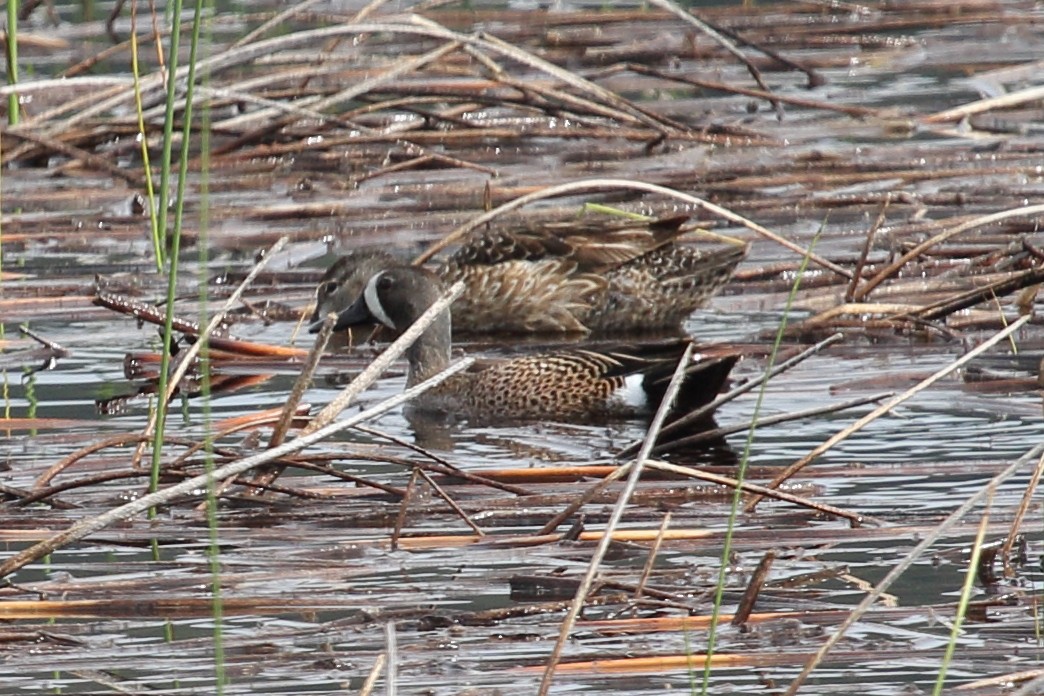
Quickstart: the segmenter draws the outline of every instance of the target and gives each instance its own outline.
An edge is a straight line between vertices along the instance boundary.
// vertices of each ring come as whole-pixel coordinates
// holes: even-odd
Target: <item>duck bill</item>
[[[368,307],[363,296],[360,296],[347,308],[339,314],[333,328],[334,332],[355,326],[378,323],[376,318],[373,316]],[[323,320],[320,319],[312,324],[309,329],[310,333],[317,333],[322,327]]]

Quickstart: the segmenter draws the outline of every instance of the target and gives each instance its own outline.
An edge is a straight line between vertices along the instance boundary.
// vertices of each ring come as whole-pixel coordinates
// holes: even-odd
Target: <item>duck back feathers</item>
[[[586,231],[551,225],[541,229],[492,229],[474,233],[435,271],[446,284],[463,281],[467,289],[454,306],[453,327],[464,333],[606,333],[679,328],[682,321],[723,285],[746,254],[747,246],[741,245],[707,251],[675,242],[687,217],[679,216],[644,224]],[[320,282],[313,322],[331,311],[340,311],[358,295],[368,279],[377,271],[401,263],[385,252],[355,252],[337,261]]]

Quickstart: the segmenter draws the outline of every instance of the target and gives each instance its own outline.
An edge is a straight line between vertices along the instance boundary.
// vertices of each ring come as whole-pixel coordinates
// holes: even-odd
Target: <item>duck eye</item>
[[[335,281],[328,281],[320,286],[320,294],[323,296],[327,296],[331,295],[336,292],[338,286]]]

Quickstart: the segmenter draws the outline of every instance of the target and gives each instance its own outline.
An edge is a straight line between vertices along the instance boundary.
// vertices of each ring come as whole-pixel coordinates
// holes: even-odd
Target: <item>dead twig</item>
[[[635,590],[634,597],[636,599],[640,598],[655,564],[656,559],[664,538],[664,534],[670,525],[671,516],[671,512],[669,511],[664,514],[660,527],[660,532],[657,536],[650,550]]]
[[[1042,455],[1032,473],[1024,491],[1022,498],[1013,518],[1010,529],[1002,545],[1000,551],[1006,575],[1011,578],[1015,573],[1011,570],[1009,561],[1011,550],[1019,534],[1019,530],[1032,503],[1033,497],[1036,492],[1044,471],[1044,455]]]
[[[315,371],[332,334],[334,317],[330,315],[325,318],[305,362],[293,386],[277,423],[274,428],[268,443],[269,448],[281,445],[297,413],[298,406],[313,379]],[[254,482],[260,486],[268,486],[276,480],[282,471],[281,467],[263,467],[256,471],[253,478]]]
[[[726,486],[734,490],[738,488],[743,491],[798,505],[820,513],[848,520],[854,528],[869,523],[884,527],[884,522],[876,518],[774,489],[731,478],[689,467],[685,467],[657,460],[649,460],[648,468]]]
[[[1044,203],[1035,205],[1024,206],[974,218],[944,231],[917,245],[909,251],[881,270],[863,285],[861,293],[865,296],[888,278],[892,276],[907,263],[929,249],[959,234],[973,229],[1016,217],[1044,214]]]
[[[938,302],[923,307],[911,314],[921,319],[929,321],[943,318],[963,309],[976,305],[982,302],[1004,296],[1029,286],[1044,282],[1044,264],[1020,273],[1016,273],[1007,278],[990,283],[982,287],[973,289]],[[901,314],[895,318],[904,318]]]
[[[768,573],[775,558],[775,553],[770,550],[764,554],[753,574],[732,618],[731,625],[737,627],[744,625],[753,611],[759,593],[767,578]]]
[[[771,91],[765,83],[760,72],[746,56],[741,52],[737,46],[716,27],[696,16],[694,12],[683,9],[670,0],[650,0],[651,4],[667,11],[699,30],[720,45],[745,66],[758,86],[765,92],[771,94]],[[782,111],[780,104],[774,97],[770,97],[770,102],[775,110],[781,115]]]
[[[405,524],[406,516],[410,502],[413,497],[417,487],[417,482],[421,473],[419,469],[414,468],[411,472],[405,489],[400,501],[395,523],[390,538],[390,546],[393,551],[398,550],[398,540],[402,529]]]
[[[861,300],[865,297],[866,293],[858,289],[858,285],[876,234],[884,222],[887,209],[891,199],[891,195],[887,194],[881,203],[874,222],[867,231],[865,241],[844,298],[846,303],[850,303],[856,300]]]
[[[472,360],[466,359],[456,363],[446,370],[397,396],[390,398],[363,412],[301,436],[290,442],[240,460],[147,495],[95,517],[84,520],[10,557],[0,564],[0,579],[49,553],[119,521],[126,520],[152,507],[209,485],[211,481],[244,472],[256,466],[270,462],[302,449],[340,431],[379,415],[413,398],[470,365]],[[360,383],[359,391],[369,386],[384,369],[366,374],[367,383],[362,373],[355,381]],[[404,343],[399,347],[400,353],[409,345]],[[393,348],[389,347],[381,357],[385,357]],[[387,358],[387,362],[397,358],[397,354]]]
[[[481,537],[487,535],[442,487],[428,474],[420,467],[414,470],[419,472],[421,477],[430,485],[437,495],[447,503],[456,515],[462,519],[473,531]]]

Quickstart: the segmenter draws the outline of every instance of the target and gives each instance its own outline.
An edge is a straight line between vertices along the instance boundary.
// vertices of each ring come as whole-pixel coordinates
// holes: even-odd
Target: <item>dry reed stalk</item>
[[[796,96],[776,93],[692,77],[691,75],[675,74],[637,63],[629,62],[616,65],[606,69],[600,75],[605,76],[618,72],[626,71],[705,89],[734,94],[806,108],[836,112],[859,118],[870,117],[884,118],[883,109],[838,104]]]
[[[230,48],[238,48],[252,42],[256,39],[262,36],[270,30],[297,14],[305,11],[314,5],[319,4],[322,0],[299,0],[282,11],[275,14],[268,20],[260,24],[254,29],[230,44]]]
[[[775,488],[806,466],[819,456],[878,418],[886,414],[896,406],[906,401],[965,364],[1014,333],[1030,320],[1031,315],[1024,315],[980,345],[918,383],[918,384],[880,406],[829,438],[806,455],[786,468],[769,483],[766,487]],[[744,507],[746,512],[752,512],[763,496],[758,495],[749,500]]]
[[[20,497],[15,504],[21,506],[29,505],[33,503],[46,501],[50,505],[57,508],[64,509],[68,507],[81,508],[81,505],[73,505],[60,500],[50,500],[55,496],[67,491],[85,488],[104,483],[121,480],[141,479],[149,475],[147,471],[140,469],[135,469],[95,474],[39,489],[35,488],[27,494]]]
[[[976,680],[957,685],[952,688],[953,692],[969,691],[975,693],[998,693],[1002,690],[1010,696],[1033,696],[1040,693],[1044,683],[1044,668],[1019,671]],[[1021,682],[1028,682],[1014,692],[1010,691],[1010,687]]]
[[[398,445],[417,452],[432,460],[433,464],[397,459],[384,458],[380,460],[396,464],[405,468],[420,468],[426,472],[438,474],[448,478],[456,478],[485,487],[494,488],[518,496],[525,496],[534,495],[533,491],[496,480],[492,478],[464,470],[426,449],[372,427],[356,426],[356,430],[378,437],[386,439]]]
[[[385,640],[386,646],[385,653],[387,656],[385,672],[386,676],[385,685],[385,692],[386,696],[397,696],[398,690],[398,648],[396,632],[396,626],[394,621],[388,621],[385,625]]]
[[[211,442],[218,442],[231,435],[247,429],[254,429],[277,421],[280,414],[268,415],[261,413],[255,413],[246,418],[229,419],[215,425],[209,438]],[[187,447],[186,451],[179,455],[170,462],[169,467],[183,467],[191,457],[204,449],[208,444],[206,440],[200,440]],[[225,456],[235,456],[235,450],[224,451],[220,448],[214,451]],[[302,411],[296,417],[300,419],[307,417],[307,411]]]
[[[302,459],[298,457],[284,457],[277,461],[285,466],[318,473],[342,481],[354,484],[357,488],[372,488],[394,498],[402,498],[405,494],[405,490],[399,487],[387,484],[371,479],[346,473],[330,465],[317,464],[312,461]],[[258,485],[248,481],[237,481],[243,485]],[[271,485],[269,487],[276,491],[280,491],[279,487]],[[385,458],[381,458],[377,461],[385,461]],[[320,497],[331,497],[325,495]]]
[[[81,164],[84,168],[97,170],[108,174],[118,180],[122,180],[132,187],[140,189],[144,187],[144,177],[140,175],[134,170],[124,168],[112,163],[109,159],[67,143],[55,138],[30,132],[13,129],[6,129],[5,135],[30,142],[37,146],[45,152],[55,152]]]
[[[676,132],[673,122],[660,115],[649,112],[617,94],[586,79],[487,33],[483,32],[480,36],[482,41],[468,43],[496,52],[542,72],[566,84],[615,110],[617,118],[625,122],[636,121],[657,131]],[[682,131],[692,130],[686,127]]]
[[[561,663],[557,670],[567,674],[586,673],[605,675],[612,674],[661,673],[672,672],[692,673],[699,670],[699,665],[706,664],[714,668],[765,667],[771,665],[788,665],[808,655],[808,652],[792,652],[767,655],[765,653],[743,654],[714,653],[708,662],[708,656],[703,653],[694,653],[686,655],[670,655],[643,657],[615,658],[589,660]],[[538,666],[524,666],[516,669],[524,673],[535,673],[542,668]]]
[[[794,696],[811,673],[845,634],[848,629],[868,611],[881,594],[933,544],[946,532],[956,525],[981,501],[994,493],[998,486],[1031,461],[1040,458],[1044,452],[1044,444],[1038,444],[1008,467],[993,477],[987,485],[972,495],[954,510],[936,527],[929,532],[881,579],[870,593],[854,608],[849,616],[842,622],[804,666],[801,672],[788,687],[783,696]]]
[[[766,580],[776,556],[774,551],[768,550],[763,556],[753,574],[730,622],[733,627],[740,627],[747,623],[753,611],[758,596]]]
[[[206,473],[147,495],[97,516],[80,521],[67,529],[8,558],[0,566],[0,579],[49,553],[100,530],[118,521],[126,520],[156,505],[162,505],[175,498],[198,491],[213,480],[244,472],[259,465],[273,461],[304,448],[340,431],[379,415],[413,398],[469,366],[473,360],[466,359],[456,363],[439,374],[404,392],[358,414],[301,436],[286,444],[233,462]],[[361,373],[353,383],[360,392],[369,386],[384,369]],[[399,356],[389,354],[398,341],[377,359],[375,363],[386,357],[388,363]],[[400,354],[409,345],[403,342],[398,347]]]
[[[473,230],[502,215],[535,201],[575,193],[601,190],[628,189],[655,193],[681,200],[741,225],[803,256],[808,256],[813,262],[846,278],[850,278],[852,274],[839,266],[804,249],[746,218],[705,200],[670,188],[635,180],[610,178],[581,180],[543,188],[533,193],[519,197],[473,219],[464,225],[457,227],[415,259],[414,264],[420,265],[445,248]]]
[[[548,535],[553,533],[555,529],[589,502],[601,494],[614,482],[618,480],[628,473],[630,465],[629,463],[623,466],[615,467],[601,480],[587,488],[580,496],[576,496],[565,508],[555,515],[538,531],[536,535]]]
[[[414,468],[411,472],[406,487],[399,503],[399,507],[394,525],[390,537],[390,547],[392,551],[398,550],[398,540],[406,520],[406,516],[409,504],[416,490],[417,485],[417,481],[420,476],[420,469]]]
[[[82,459],[96,452],[113,447],[118,447],[130,444],[139,444],[143,442],[148,442],[148,436],[140,433],[121,433],[90,444],[75,451],[58,461],[37,477],[33,485],[34,490],[48,486],[55,477]],[[184,440],[180,441],[176,438],[170,438],[171,444],[182,444],[186,446],[197,445],[195,441]]]
[[[451,508],[453,512],[465,522],[474,532],[480,536],[485,536],[486,534],[442,487],[426,472],[420,468],[416,468],[420,475],[432,488],[439,497]]]
[[[641,617],[628,619],[601,619],[585,621],[581,624],[584,628],[604,635],[676,631],[701,631],[710,626],[715,617],[707,615]],[[846,609],[825,609],[804,611],[776,611],[752,613],[747,618],[747,624],[785,621],[791,618],[818,624],[829,624],[834,623],[848,616],[850,612]],[[887,612],[889,616],[900,618],[910,618],[919,612],[923,612],[923,608],[904,608],[900,610]],[[719,614],[719,621],[734,623],[735,615]]]
[[[437,48],[417,56],[407,56],[395,62],[379,75],[365,79],[339,92],[316,100],[308,104],[310,110],[321,114],[323,110],[345,102],[349,102],[407,73],[413,72],[459,49],[462,44],[454,39]],[[277,115],[270,109],[263,109],[257,112],[237,116],[215,123],[213,127],[218,130],[229,131],[240,129],[246,124],[257,121],[264,121]]]
[[[862,274],[876,234],[885,221],[885,215],[891,200],[891,194],[886,194],[879,207],[878,213],[873,224],[868,228],[864,243],[847,289],[844,296],[844,303],[850,303],[857,299],[863,299],[865,293],[858,291],[858,284],[862,277]]]
[[[497,176],[498,172],[494,169],[456,158],[442,155],[430,154],[409,159],[410,160],[386,166],[352,179],[356,184],[375,179],[393,173],[418,169],[433,163],[439,163],[465,169],[469,169],[493,176]]]
[[[12,431],[48,429],[55,428],[72,428],[89,424],[98,425],[96,420],[65,418],[42,418],[38,417],[26,418],[0,418],[0,432],[4,432],[11,437]],[[6,365],[4,369],[9,369]]]
[[[387,661],[387,656],[385,652],[381,652],[377,656],[359,692],[359,696],[370,696],[374,689]]]
[[[200,333],[197,340],[184,352],[179,355],[168,381],[166,393],[158,396],[164,404],[168,403],[192,365],[194,360],[211,334],[224,320],[228,312],[235,306],[246,289],[271,260],[288,243],[289,237],[283,236],[271,246],[227,299],[224,304]],[[146,438],[150,438],[157,423],[159,409],[153,409],[141,434]],[[146,444],[144,441],[138,447],[134,460],[138,462]]]
[[[999,280],[923,307],[913,314],[918,318],[930,321],[946,317],[956,312],[986,301],[992,300],[996,302],[998,298],[1044,281],[1044,264],[1021,272],[1014,272],[1007,278]]]
[[[966,231],[1016,217],[1044,214],[1044,204],[1023,206],[983,216],[978,216],[942,232],[919,244],[880,271],[863,285],[862,294],[867,294],[889,277],[893,275],[907,263],[927,250],[949,239]]]
[[[363,426],[358,426],[357,430],[375,437],[387,440],[399,446],[413,451],[427,458],[443,467],[439,473],[444,473],[448,476],[466,476],[467,472],[446,459],[427,449],[405,439],[375,428]]]
[[[1034,696],[1041,693],[1041,690],[1044,689],[1044,674],[1039,673],[1031,677],[1014,692],[1010,692],[1010,696]],[[1005,685],[1005,689],[1010,688],[1010,683]]]
[[[321,329],[314,342],[306,360],[291,390],[278,421],[274,427],[268,443],[269,448],[281,445],[298,411],[298,406],[312,381],[320,360],[331,336],[335,318],[331,315],[324,319]],[[284,467],[278,466],[258,467],[251,480],[261,487],[270,486],[282,472]],[[245,492],[248,496],[258,494],[261,489],[249,489]]]
[[[454,40],[458,37],[454,33],[410,25],[390,23],[362,23],[349,25],[342,25],[302,31],[236,48],[231,48],[216,55],[197,61],[196,66],[197,73],[215,75],[220,72],[290,48],[313,46],[322,39],[364,33],[396,33],[415,34],[437,39]],[[81,109],[72,116],[54,122],[42,132],[52,137],[64,130],[129,103],[134,99],[133,87],[127,79],[128,87],[120,94],[96,101],[94,105]],[[145,99],[164,88],[166,74],[155,73],[140,80],[141,97]],[[181,66],[170,79],[183,80],[187,78],[190,66]]]
[[[648,429],[645,441],[635,460],[627,465],[628,479],[614,507],[571,605],[563,621],[556,643],[547,661],[538,690],[538,696],[546,696],[566,642],[593,584],[614,532],[623,516],[625,507],[632,496],[640,480],[643,467],[680,389],[685,373],[693,354],[694,345],[690,343],[679,360],[663,398]],[[659,537],[666,531],[659,529]]]
[[[740,50],[735,44],[714,27],[705,21],[696,16],[692,10],[687,11],[670,0],[649,0],[650,4],[657,6],[699,30],[728,51],[734,58],[745,66],[758,86],[766,93],[771,94],[771,91],[765,83],[758,69]],[[769,100],[776,112],[781,112],[779,102],[770,95]]]
[[[885,522],[876,518],[774,489],[697,469],[655,460],[650,460],[647,465],[651,469],[717,484],[733,489],[738,488],[743,491],[791,503],[825,514],[848,520],[855,528],[867,523],[883,526]]]
[[[869,314],[882,314],[892,316],[912,315],[921,309],[921,305],[909,304],[893,304],[869,302],[863,303],[857,302],[834,306],[789,327],[789,332],[796,333],[811,331],[817,329],[822,329],[832,324],[833,320],[837,317],[848,315],[855,315],[859,317]],[[860,318],[859,321],[866,321]]]
[[[214,431],[219,432],[225,432],[229,433],[247,429],[254,429],[271,425],[279,420],[284,408],[271,408],[242,415],[225,418],[214,423]],[[294,420],[306,417],[309,409],[308,403],[297,407],[293,416]]]
[[[15,620],[96,618],[107,619],[126,619],[128,598],[122,596],[99,600],[50,600],[46,599],[18,600],[6,599],[0,605],[0,619],[7,621]],[[356,606],[355,600],[342,601],[325,599],[318,601],[285,597],[231,597],[223,599],[223,613],[228,616],[239,616],[263,614],[278,614],[291,610],[304,612],[328,610],[341,607],[352,608]],[[213,600],[208,597],[149,598],[144,597],[134,597],[135,616],[163,618],[213,618]]]
[[[1044,96],[1044,86],[1033,86],[1014,91],[1000,96],[981,99],[970,103],[924,116],[919,119],[922,123],[930,124],[962,120],[970,116],[996,109],[1003,109],[1041,100]]]
[[[155,305],[149,304],[120,295],[113,294],[106,291],[96,290],[94,296],[89,300],[94,304],[118,312],[132,316],[141,321],[160,326],[164,325],[164,315]],[[194,335],[198,335],[200,328],[198,323],[175,317],[171,327],[179,332]]]
[[[267,447],[277,446],[282,443],[299,404],[312,381],[320,360],[332,334],[334,319],[328,315],[325,319],[299,375],[292,388],[279,422],[273,430]]]
[[[670,525],[671,515],[671,511],[665,513],[659,529],[659,533],[649,551],[648,556],[638,581],[633,595],[635,599],[640,598],[652,571],[666,532]]]
[[[1044,473],[1044,455],[1038,461],[1031,475],[1019,505],[1011,522],[1010,530],[1006,536],[1000,550],[1006,576],[1013,577],[1015,573],[1011,570],[1009,561],[1012,547],[1016,539],[1025,516],[1031,506],[1033,497]]]

